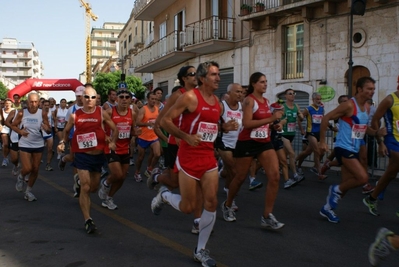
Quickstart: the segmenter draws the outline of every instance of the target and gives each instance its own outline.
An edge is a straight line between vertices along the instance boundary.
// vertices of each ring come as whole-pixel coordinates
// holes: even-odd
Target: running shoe
[[[8,163],[8,159],[6,158],[4,158],[2,164],[3,167],[7,167],[9,162]]]
[[[135,181],[138,182],[142,182],[142,178],[140,173],[135,173],[134,176]]]
[[[57,154],[57,160],[60,160],[61,158],[61,154]]]
[[[15,187],[18,192],[22,192],[24,187],[24,179],[22,175],[20,173],[17,178],[16,186]]]
[[[336,208],[341,197],[339,193],[334,190],[334,187],[338,185],[331,185],[329,188],[327,199],[327,201],[332,209],[336,209]]]
[[[318,170],[314,167],[313,167],[309,169],[311,170],[310,171],[315,174],[318,175],[319,175],[319,174]]]
[[[215,267],[216,265],[216,261],[209,256],[210,253],[209,250],[203,249],[197,252],[197,248],[195,248],[193,254],[194,261],[199,262],[201,262],[203,267]]]
[[[230,207],[225,206],[226,201],[225,201],[221,204],[221,208],[224,220],[228,222],[231,222],[236,221],[235,213],[233,209]]]
[[[108,193],[109,195],[110,187],[111,186],[107,186],[104,184],[105,180],[104,178],[100,183],[100,189],[98,190],[98,194],[99,198],[103,200],[107,199]]]
[[[15,164],[12,170],[12,174],[13,176],[17,176],[19,172],[19,165],[15,166]]]
[[[338,217],[334,212],[332,209],[325,209],[324,206],[323,206],[320,211],[319,214],[324,217],[328,219],[329,222],[333,223],[337,223],[339,222],[339,218]]]
[[[108,171],[103,167],[101,167],[101,178],[104,178],[108,173]]]
[[[232,202],[231,209],[235,212],[239,211],[238,210],[238,207],[235,202],[235,200],[234,198]]]
[[[261,188],[263,185],[263,183],[255,180],[251,181],[253,182],[250,182],[249,186],[249,190],[252,190],[250,191],[257,189],[257,188]]]
[[[365,194],[369,194],[374,191],[375,187],[373,186],[369,183],[368,183],[364,185],[362,189],[362,193]]]
[[[199,222],[198,222],[194,220],[193,223],[192,230],[191,228],[191,233],[197,235],[199,234]]]
[[[154,190],[156,186],[156,185],[160,184],[154,180],[156,179],[154,179],[156,175],[160,175],[162,173],[161,169],[157,168],[154,168],[151,173],[150,177],[147,180],[147,185],[149,189]]]
[[[293,179],[288,179],[288,180],[284,182],[284,189],[287,189],[296,184],[296,181]]]
[[[371,265],[374,266],[378,266],[381,260],[384,260],[391,252],[395,250],[395,249],[390,243],[387,238],[389,236],[393,236],[394,234],[393,232],[386,228],[380,228],[378,231],[374,242],[370,245],[368,253],[368,257]]]
[[[53,171],[53,168],[49,165],[51,164],[47,164],[45,170],[48,171]]]
[[[320,174],[323,175],[330,169],[329,162],[331,161],[327,160],[326,160],[321,168]]]
[[[304,172],[303,172],[302,168],[298,168],[297,166],[297,173],[302,176],[304,176]]]
[[[89,234],[94,233],[97,229],[97,228],[94,223],[92,219],[88,219],[87,221],[86,219],[85,225],[85,229],[88,235]]]
[[[163,186],[161,186],[156,197],[153,198],[151,205],[151,209],[154,214],[155,215],[159,215],[161,212],[165,203],[167,203],[163,200],[162,195],[163,193],[169,191],[167,187]]]
[[[80,182],[78,174],[76,173],[73,178],[74,178],[74,183],[73,187],[74,193],[74,198],[78,198],[80,194]]]
[[[134,158],[132,158],[134,157],[130,158],[129,164],[130,166],[134,166],[135,164]]]
[[[271,228],[275,230],[282,228],[285,224],[278,221],[272,213],[269,213],[269,215],[266,219],[264,216],[261,216],[261,225],[262,227]]]
[[[148,178],[152,177],[151,176],[152,171],[151,171],[147,168],[144,173],[144,175]]]
[[[293,178],[296,183],[298,183],[304,180],[305,178],[302,174],[301,176],[298,172],[294,174],[294,178]]]
[[[116,204],[113,202],[113,198],[111,197],[107,197],[102,203],[102,207],[105,207],[111,210],[114,210],[118,208]]]
[[[30,192],[25,192],[24,198],[28,201],[30,202],[38,200],[37,199],[33,194],[33,193],[29,191]]]
[[[378,213],[377,206],[377,200],[373,201],[371,200],[369,196],[368,196],[363,199],[364,206],[365,204],[368,208],[370,213],[375,216],[379,216],[380,214]]]
[[[58,168],[62,171],[64,171],[66,163],[67,162],[63,161],[63,157],[61,157],[58,163]]]

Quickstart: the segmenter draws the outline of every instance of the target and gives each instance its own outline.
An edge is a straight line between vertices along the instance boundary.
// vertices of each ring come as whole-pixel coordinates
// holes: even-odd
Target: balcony
[[[32,57],[30,54],[26,53],[20,53],[19,55],[18,53],[18,58],[23,59],[31,59]]]
[[[0,58],[7,59],[16,59],[17,57],[17,55],[15,54],[8,53],[4,54],[0,54]]]
[[[133,41],[134,45],[136,48],[140,48],[144,46],[144,36],[142,35],[137,35],[133,37]]]
[[[177,0],[136,0],[134,4],[134,7],[132,12],[135,20],[138,20],[151,21],[162,12],[175,2]]]
[[[181,35],[176,31],[175,31],[168,35],[139,52],[134,58],[134,63],[133,63],[136,73],[150,73],[162,70],[173,66],[183,62],[191,58],[195,57],[195,53],[183,51],[181,43]]]
[[[235,45],[234,42],[235,39],[234,34],[234,29],[235,19],[231,18],[223,18],[216,16],[212,16],[212,17],[187,25],[185,30],[182,34],[181,42],[184,47],[185,51],[190,52],[201,54],[206,54],[215,53],[228,50],[233,49]]]
[[[16,65],[20,68],[31,68],[32,66],[32,64],[30,63],[26,63],[20,62]]]
[[[30,71],[18,71],[18,76],[21,77],[30,77],[32,76],[32,72]]]
[[[284,17],[288,15],[297,14],[302,14],[303,17],[309,18],[313,18],[315,8],[324,8],[324,13],[335,14],[335,5],[341,2],[347,3],[347,0],[335,0],[331,1],[319,0],[241,0],[240,4],[241,8],[239,15],[243,21],[254,21],[261,20],[266,17],[269,17],[270,22],[268,24],[276,26],[277,22],[273,20],[276,17]]]

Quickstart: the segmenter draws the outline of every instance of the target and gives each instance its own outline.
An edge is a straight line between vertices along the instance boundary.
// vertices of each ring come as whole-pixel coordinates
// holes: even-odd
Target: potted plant
[[[265,7],[265,4],[261,2],[257,2],[255,6],[256,10],[256,12],[259,12],[264,11]]]
[[[251,6],[247,4],[242,4],[240,10],[241,8],[241,15],[244,16],[250,14],[252,11],[252,6]]]

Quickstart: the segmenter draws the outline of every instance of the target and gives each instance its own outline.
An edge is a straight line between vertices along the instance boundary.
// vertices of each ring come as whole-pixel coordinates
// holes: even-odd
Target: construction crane
[[[86,39],[86,82],[91,82],[91,50],[90,52],[91,44],[91,20],[95,21],[99,18],[92,11],[91,7],[90,7],[89,3],[84,2],[83,0],[79,0],[81,4],[85,9],[85,21],[86,27],[85,31]]]

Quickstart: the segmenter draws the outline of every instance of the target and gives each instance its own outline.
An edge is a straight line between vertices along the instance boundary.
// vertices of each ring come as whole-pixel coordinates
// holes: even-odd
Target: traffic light
[[[366,4],[367,0],[352,0],[351,9],[351,14],[355,15],[359,15],[363,16],[365,12],[366,6]]]
[[[123,72],[121,75],[121,81],[125,81],[126,76]]]

